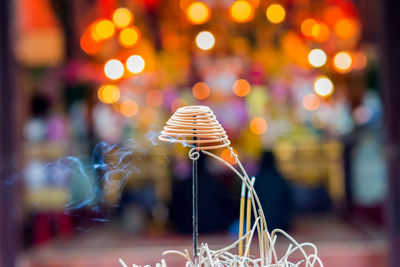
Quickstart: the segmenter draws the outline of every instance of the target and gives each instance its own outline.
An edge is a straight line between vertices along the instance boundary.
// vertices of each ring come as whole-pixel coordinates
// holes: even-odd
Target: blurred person
[[[255,187],[265,215],[269,231],[278,228],[286,231],[290,229],[294,210],[294,199],[291,187],[276,167],[274,154],[270,151],[266,151],[261,160],[260,168],[256,176]]]

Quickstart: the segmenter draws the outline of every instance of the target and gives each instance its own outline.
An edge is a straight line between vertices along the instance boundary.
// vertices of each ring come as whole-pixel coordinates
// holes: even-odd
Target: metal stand
[[[193,249],[194,261],[195,267],[197,263],[197,259],[198,237],[198,169],[197,158],[194,158],[192,162],[192,209],[193,215],[192,215],[193,237]],[[197,139],[196,135],[192,138],[197,141]],[[196,129],[193,130],[196,131]]]

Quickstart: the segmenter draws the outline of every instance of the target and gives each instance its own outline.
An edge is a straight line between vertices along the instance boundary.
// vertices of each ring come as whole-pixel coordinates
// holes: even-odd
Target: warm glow
[[[354,64],[353,68],[356,70],[360,70],[365,68],[367,65],[367,58],[365,54],[361,51],[353,53]]]
[[[93,39],[91,33],[88,31],[82,35],[82,36],[80,40],[80,45],[82,50],[88,54],[95,54],[101,51],[102,45],[101,43]]]
[[[320,67],[324,65],[326,63],[327,57],[324,51],[320,49],[314,49],[312,50],[311,50],[308,56],[309,63],[314,67]]]
[[[326,8],[323,13],[324,19],[330,26],[333,26],[339,19],[343,18],[345,14],[344,13],[340,7],[336,6],[330,6]]]
[[[119,8],[115,10],[113,14],[113,21],[116,27],[120,29],[128,26],[132,23],[133,19],[133,16],[131,12],[126,8]]]
[[[312,37],[318,42],[324,42],[328,40],[330,36],[330,31],[328,26],[324,23],[320,22],[313,25],[311,32]]]
[[[152,107],[156,107],[160,106],[163,102],[163,94],[160,90],[154,89],[150,89],[146,94],[146,104]]]
[[[235,157],[233,157],[232,152],[228,149],[226,148],[221,152],[220,157],[231,165],[233,165],[237,162],[236,161]],[[233,153],[236,153],[235,149],[234,151],[233,149]]]
[[[159,115],[157,109],[146,107],[140,112],[140,122],[145,125],[152,125],[156,123],[157,123]]]
[[[212,33],[207,31],[203,31],[198,34],[196,38],[196,43],[199,48],[203,50],[207,50],[211,49],[214,45],[215,43],[215,39]]]
[[[268,126],[266,120],[260,117],[255,117],[257,118],[252,119],[250,123],[250,130],[255,134],[260,135],[264,134],[267,130]]]
[[[128,117],[132,117],[136,115],[138,111],[138,106],[134,100],[127,99],[122,102],[120,106],[120,111],[124,116]]]
[[[239,1],[236,1],[231,5],[230,12],[232,19],[237,22],[242,23],[250,21],[253,18],[254,14],[254,10],[250,3],[246,1],[242,0],[237,0]]]
[[[106,19],[102,19],[96,23],[94,27],[95,35],[99,38],[105,40],[103,39],[108,39],[112,37],[114,35],[115,31],[115,27],[113,23],[110,20]]]
[[[352,38],[355,34],[357,29],[357,25],[355,21],[352,19],[344,18],[337,21],[334,26],[334,30],[337,36],[342,39],[346,40]]]
[[[338,52],[334,57],[333,61],[333,65],[336,71],[341,72],[346,72],[350,70],[352,66],[353,62],[352,56],[347,52],[341,51],[343,52]]]
[[[272,23],[276,24],[280,23],[285,19],[286,13],[284,8],[279,4],[272,4],[267,8],[266,13],[267,19]]]
[[[319,108],[320,104],[320,101],[318,97],[314,94],[306,94],[308,95],[304,96],[302,101],[303,105],[304,108],[309,111],[313,111]]]
[[[140,33],[138,29],[137,28],[132,26],[133,27],[126,28],[121,31],[118,36],[119,43],[124,47],[131,47],[135,45],[138,41],[140,37]]]
[[[174,100],[171,105],[171,111],[174,112],[179,108],[184,106],[188,105],[187,101],[185,99],[181,98],[178,98]]]
[[[317,77],[314,83],[314,89],[315,93],[319,95],[324,97],[329,96],[333,93],[334,87],[333,83],[332,82],[328,77],[324,76],[320,75],[322,76]]]
[[[132,73],[137,74],[143,71],[145,67],[145,62],[143,58],[141,56],[137,55],[132,55],[127,59],[126,64],[127,69]]]
[[[108,61],[107,61],[104,67],[104,72],[106,77],[110,79],[114,80],[118,79],[122,77],[124,73],[124,67],[122,63],[118,60],[116,59],[112,59]]]
[[[238,96],[243,97],[249,94],[251,87],[248,81],[244,79],[238,79],[240,80],[236,80],[233,85],[233,92]]]
[[[301,25],[301,30],[304,35],[308,37],[312,37],[312,31],[315,25],[319,23],[316,22],[316,20],[310,18],[305,20],[304,20]]]
[[[115,85],[104,85],[100,87],[98,91],[98,96],[100,100],[104,103],[111,104],[116,102],[119,100],[120,94],[119,88]]]
[[[208,20],[210,16],[210,10],[207,5],[202,2],[195,2],[191,4],[190,4],[187,10],[187,17],[190,22],[194,24],[202,24],[208,21]]]
[[[198,82],[193,86],[192,91],[194,97],[199,100],[203,100],[207,98],[210,94],[210,89],[208,85],[206,83],[202,82]]]

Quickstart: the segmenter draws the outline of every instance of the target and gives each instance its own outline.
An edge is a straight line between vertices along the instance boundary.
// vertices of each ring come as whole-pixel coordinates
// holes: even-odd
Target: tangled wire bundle
[[[196,251],[198,256],[192,259],[186,249],[185,252],[170,250],[164,252],[162,256],[173,254],[183,257],[186,261],[186,267],[220,267],[224,266],[229,267],[295,267],[300,266],[311,267],[324,266],[317,254],[317,249],[315,245],[311,243],[299,243],[287,233],[280,229],[276,229],[269,233],[266,221],[259,199],[252,182],[246,172],[237,155],[230,146],[230,142],[224,130],[209,107],[203,106],[189,106],[178,109],[168,121],[159,138],[160,140],[175,143],[181,143],[192,148],[189,153],[189,158],[196,161],[202,153],[215,159],[231,169],[242,181],[242,200],[244,197],[244,189],[248,189],[248,219],[251,218],[252,211],[255,222],[251,230],[249,229],[244,235],[240,234],[238,240],[229,246],[218,250],[213,250],[209,248],[208,244],[202,244]],[[235,160],[236,168],[217,155],[208,151],[224,147],[230,150],[232,156]],[[276,244],[278,239],[278,235],[282,235],[287,238],[290,242],[285,254],[279,258],[276,249]],[[255,232],[258,236],[259,258],[250,255],[250,248]],[[156,264],[156,267],[167,267],[166,261],[162,258],[161,262]],[[295,262],[293,255],[300,253],[302,260]],[[238,246],[238,255],[231,251]],[[127,267],[126,263],[120,259],[122,266]],[[245,250],[243,254],[242,247],[245,242]],[[241,214],[244,209],[241,205]],[[134,267],[138,266],[133,264]]]

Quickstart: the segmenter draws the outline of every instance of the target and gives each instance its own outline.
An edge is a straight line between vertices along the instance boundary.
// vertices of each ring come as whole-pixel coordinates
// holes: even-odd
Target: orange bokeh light
[[[261,135],[265,133],[267,131],[268,125],[265,119],[264,119],[260,117],[255,117],[257,118],[253,118],[250,123],[250,128],[251,132],[257,135]]]
[[[163,102],[163,94],[160,90],[154,89],[150,89],[146,94],[146,104],[152,107],[156,107],[160,106]]]
[[[199,100],[203,100],[207,98],[210,94],[210,89],[208,85],[206,83],[202,82],[199,82],[195,84],[192,89],[192,93],[195,98]]]
[[[132,26],[131,26],[120,31],[120,32],[118,36],[119,43],[124,47],[128,47],[127,48],[134,46],[139,41],[140,37],[140,32],[136,27]]]
[[[146,107],[140,113],[140,122],[145,125],[150,125],[155,124],[158,120],[158,113],[157,109]]]
[[[319,108],[320,104],[320,101],[318,97],[314,94],[306,94],[308,95],[304,96],[302,101],[303,105],[304,108],[309,111],[313,111]]]
[[[325,23],[321,22],[317,22],[317,23],[313,25],[311,33],[312,37],[318,42],[324,42],[328,40],[330,36],[330,30],[328,26]]]
[[[338,37],[342,39],[347,40],[351,38],[356,34],[357,28],[357,24],[355,20],[354,19],[344,18],[339,20],[335,23],[334,28],[335,33]]]
[[[91,55],[100,52],[102,45],[101,43],[93,39],[92,34],[88,31],[82,35],[82,36],[80,40],[80,45],[82,50],[86,53]]]
[[[242,23],[247,22],[253,19],[254,15],[254,9],[252,5],[248,2],[243,0],[238,0],[233,3],[230,8],[230,13],[233,20],[237,22]]]
[[[102,19],[98,21],[94,24],[93,32],[92,30],[93,35],[97,37],[102,40],[108,39],[112,37],[114,35],[115,31],[115,27],[113,23],[110,20],[106,19]]]
[[[301,30],[304,35],[308,37],[313,37],[312,33],[313,29],[313,27],[317,24],[318,24],[316,20],[311,18],[307,18],[309,19],[304,20],[301,25]]]
[[[236,160],[232,155],[231,151],[228,149],[226,148],[221,152],[220,157],[231,165],[234,165],[236,162]],[[237,151],[233,150],[234,153],[237,153],[235,152]]]
[[[138,111],[138,107],[137,103],[134,100],[128,99],[123,101],[122,102],[120,106],[120,110],[121,114],[125,116],[126,117],[132,117],[136,115]]]
[[[233,85],[233,92],[238,96],[243,97],[249,94],[250,90],[251,90],[251,86],[247,80],[243,79],[238,79],[240,80],[236,80]]]
[[[115,85],[102,85],[98,90],[98,97],[103,103],[110,104],[114,103],[118,101],[120,96],[120,92],[119,88]]]
[[[184,106],[188,105],[187,101],[185,99],[181,98],[178,98],[174,100],[171,105],[171,111],[174,112],[179,108]]]
[[[193,2],[188,6],[186,14],[188,20],[193,24],[202,24],[208,21],[210,17],[211,12],[208,6],[202,2]]]

